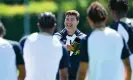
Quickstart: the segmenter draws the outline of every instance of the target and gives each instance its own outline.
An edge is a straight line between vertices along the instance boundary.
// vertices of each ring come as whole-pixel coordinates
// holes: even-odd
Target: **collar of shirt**
[[[40,32],[39,34],[50,36],[52,36],[52,34],[44,32]]]
[[[76,29],[74,34],[77,35],[81,32],[77,29]],[[66,34],[69,36],[74,36],[72,35],[68,35],[66,28],[65,27]]]

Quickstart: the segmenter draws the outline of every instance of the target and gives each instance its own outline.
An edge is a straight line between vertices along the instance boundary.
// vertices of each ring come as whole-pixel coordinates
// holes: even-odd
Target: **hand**
[[[71,46],[73,45],[68,45],[66,46],[68,51],[73,51],[75,49]]]

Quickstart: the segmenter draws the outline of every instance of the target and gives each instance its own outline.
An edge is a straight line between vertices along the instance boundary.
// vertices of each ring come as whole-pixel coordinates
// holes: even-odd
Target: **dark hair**
[[[51,28],[56,24],[56,19],[54,14],[50,12],[43,12],[45,13],[41,13],[38,18],[38,22],[40,26],[42,29]]]
[[[94,23],[98,23],[103,21],[107,18],[107,14],[108,16],[106,9],[102,6],[104,5],[100,4],[98,1],[94,1],[96,2],[93,2],[90,6],[87,11],[87,15],[89,19],[90,18]]]
[[[76,16],[77,22],[79,19],[80,15],[78,11],[74,10],[70,10],[66,12],[65,15],[67,16],[68,15],[72,15]]]
[[[0,24],[0,36],[3,35],[7,34],[6,33],[6,30],[3,24],[2,23],[1,21]]]
[[[128,0],[109,0],[109,5],[108,5],[111,10],[114,10],[120,13],[123,12],[127,12],[128,10]]]

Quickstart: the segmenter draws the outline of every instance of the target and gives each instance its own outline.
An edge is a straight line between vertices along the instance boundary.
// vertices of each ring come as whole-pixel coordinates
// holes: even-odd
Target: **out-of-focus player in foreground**
[[[52,36],[52,33],[56,26],[56,20],[55,15],[50,12],[43,12],[45,13],[41,13],[38,18],[38,24],[37,24],[40,31],[39,33],[33,33],[27,37],[27,38],[24,44],[23,53],[26,69],[27,75],[25,80],[54,80],[56,79],[56,75],[59,67],[60,70],[61,80],[67,80],[68,75],[67,72],[68,62],[67,55],[67,51],[63,48],[61,43],[60,42],[57,38]]]
[[[105,23],[107,19],[107,12],[103,6],[98,2],[93,2],[90,6],[87,11],[88,19],[88,21],[93,30],[92,32],[89,32],[88,36],[83,40],[81,41],[80,52],[80,66],[79,71],[77,76],[77,80],[84,80],[87,72],[88,74],[88,79],[85,80],[130,80],[131,78],[131,68],[129,58],[130,54],[128,49],[123,38],[122,38],[120,34],[119,34],[114,30],[110,28],[106,27]]]
[[[4,25],[1,23],[0,24],[0,65],[1,63],[0,70],[0,80],[24,80],[25,76],[25,71],[24,62],[21,52],[22,52],[20,46],[18,42],[4,39],[3,37],[6,32]],[[19,76],[17,73],[17,68],[19,72]]]

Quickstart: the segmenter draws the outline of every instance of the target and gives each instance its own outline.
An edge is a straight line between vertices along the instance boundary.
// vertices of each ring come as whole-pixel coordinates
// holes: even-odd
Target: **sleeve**
[[[66,68],[68,67],[68,62],[69,64],[68,57],[68,53],[66,49],[66,48],[63,47],[63,55],[60,62],[59,67],[59,69]]]
[[[124,23],[120,22],[118,25],[118,30],[117,30],[119,34],[120,32],[120,36],[121,34],[122,36],[125,40],[126,44],[128,42],[129,38],[128,30],[128,26]]]
[[[82,39],[86,37],[88,35],[81,33],[83,34],[79,35],[79,38]]]
[[[123,46],[121,58],[122,59],[128,58],[130,55],[131,54],[129,49],[124,39],[123,40]]]
[[[87,38],[85,38],[81,40],[80,45],[80,52],[79,57],[80,55],[80,61],[84,62],[88,62],[89,58],[88,53],[87,42]]]
[[[22,40],[21,38],[19,42],[23,52],[24,45],[27,38],[27,36],[26,36],[22,38]]]
[[[129,29],[128,27],[128,32],[129,36],[128,45],[133,55],[133,25],[130,24]]]
[[[57,32],[58,33],[56,33],[52,36],[55,37],[59,40],[60,40],[62,36],[61,35],[61,34]]]
[[[12,44],[13,46],[14,52],[15,50],[16,58],[16,65],[19,65],[24,64],[24,60],[22,54],[22,50],[19,44],[20,43],[16,44]]]

